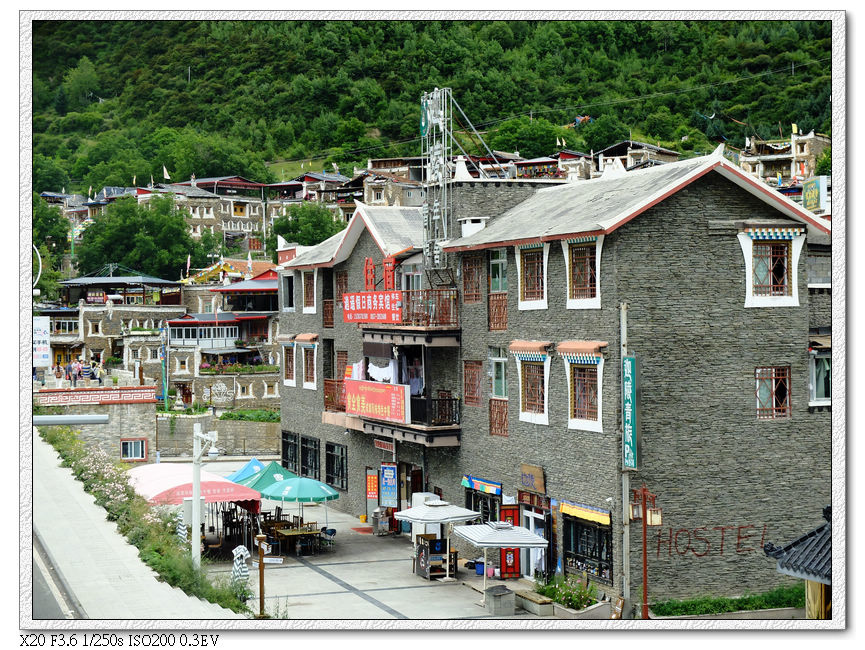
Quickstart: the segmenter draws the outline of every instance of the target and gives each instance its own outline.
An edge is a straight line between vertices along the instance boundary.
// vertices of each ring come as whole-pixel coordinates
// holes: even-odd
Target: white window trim
[[[753,296],[753,241],[746,232],[740,232],[737,236],[744,256],[745,264],[746,294],[744,308],[775,307],[799,307],[798,286],[798,267],[800,255],[805,241],[805,234],[799,235],[792,239],[791,264],[788,270],[788,282],[791,282],[791,295],[785,296]]]
[[[832,398],[821,398],[819,399],[815,397],[816,377],[816,359],[820,356],[826,356],[824,355],[819,355],[812,351],[809,355],[809,398],[808,407],[824,406],[831,406]],[[831,371],[831,354],[830,357],[830,373]]]
[[[521,267],[521,257],[522,249],[518,246],[515,247],[515,252],[517,271],[517,284],[518,310],[540,310],[547,309],[548,283],[547,278],[548,260],[550,245],[549,243],[543,243],[543,272],[544,292],[543,299],[526,301],[522,300]],[[536,250],[536,248],[530,248],[524,250]]]
[[[573,366],[577,365],[581,366],[586,364],[574,363],[565,361],[566,381],[566,385],[569,397],[568,414],[568,429],[573,429],[601,433],[603,432],[602,414],[603,376],[603,371],[604,359],[600,358],[597,365],[598,407],[598,420],[592,420],[569,417],[573,410],[573,398],[571,388]]]
[[[521,367],[522,361],[519,357],[515,355],[517,367],[517,374],[519,394],[518,393],[519,407],[519,420],[536,424],[549,425],[549,397],[550,393],[549,386],[549,379],[551,360],[551,355],[546,355],[544,362],[544,413],[536,413],[524,412],[522,409],[523,404],[522,377]]]
[[[302,300],[304,304],[302,311],[303,314],[315,314],[317,306],[317,269],[313,269],[310,271],[301,271],[301,288]],[[310,308],[305,306],[305,286],[304,275],[311,272],[313,275],[313,304]]]
[[[254,393],[253,388],[254,382],[248,385],[239,383],[236,384],[237,388],[237,399],[254,399]],[[247,390],[248,394],[244,395],[240,392],[244,386]]]
[[[283,365],[281,366],[281,370],[283,385],[291,387],[296,387],[297,383],[297,370],[296,347],[294,343],[290,343],[282,346],[283,348]],[[285,361],[290,353],[292,355],[294,366],[293,379],[285,379]]]
[[[318,343],[311,346],[302,346],[301,349],[303,351],[301,355],[303,377],[302,384],[302,388],[312,390],[316,390],[317,386],[317,359]],[[305,370],[306,370],[305,362],[306,350],[312,349],[313,353],[313,382],[307,382]],[[295,362],[295,378],[297,375],[297,366]]]
[[[603,245],[604,235],[598,235],[595,245],[596,247],[595,251],[596,257],[595,270],[596,294],[594,298],[581,298],[573,299],[569,297],[570,293],[571,271],[571,258],[569,253],[570,243],[564,240],[561,243],[565,260],[566,276],[566,309],[601,309],[601,289],[600,285],[601,273],[601,256]]]

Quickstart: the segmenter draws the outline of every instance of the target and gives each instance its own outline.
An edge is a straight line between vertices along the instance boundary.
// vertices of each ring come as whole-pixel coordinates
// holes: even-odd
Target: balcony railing
[[[431,326],[458,326],[459,322],[458,309],[458,291],[454,289],[428,289],[426,290],[412,290],[402,291],[402,324],[408,325]]]
[[[345,412],[346,408],[345,401],[344,381],[340,379],[324,379],[324,406],[326,411],[332,411]]]
[[[488,325],[490,331],[501,330],[506,330],[508,326],[507,311],[507,293],[490,293],[488,297]]]
[[[334,328],[334,299],[324,299],[322,302],[323,326],[325,328]]]
[[[421,397],[411,397],[411,423],[429,426],[441,426],[458,425],[460,421],[460,400],[456,398],[434,398],[429,400]]]

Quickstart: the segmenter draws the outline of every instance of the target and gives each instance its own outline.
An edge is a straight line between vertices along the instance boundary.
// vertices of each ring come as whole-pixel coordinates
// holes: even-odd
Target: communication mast
[[[435,89],[422,95],[420,125],[424,171],[425,191],[422,209],[424,232],[424,265],[427,270],[444,270],[447,266],[446,255],[442,249],[443,243],[452,236],[451,225],[453,209],[453,195],[450,188],[454,145],[477,170],[481,177],[489,176],[478,166],[474,164],[453,134],[454,109],[456,109],[473,134],[494,161],[498,161],[453,98],[450,88]]]

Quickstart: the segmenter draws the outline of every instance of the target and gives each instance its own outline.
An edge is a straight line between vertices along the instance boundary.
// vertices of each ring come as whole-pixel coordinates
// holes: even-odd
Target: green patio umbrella
[[[296,475],[283,467],[277,461],[272,461],[263,469],[245,478],[235,481],[239,484],[259,491],[260,492],[265,488],[285,480],[296,477]]]
[[[268,498],[291,502],[298,502],[302,517],[302,503],[325,502],[339,498],[339,492],[322,482],[306,477],[295,477],[276,482],[260,491],[262,495]],[[327,526],[327,510],[325,509]]]

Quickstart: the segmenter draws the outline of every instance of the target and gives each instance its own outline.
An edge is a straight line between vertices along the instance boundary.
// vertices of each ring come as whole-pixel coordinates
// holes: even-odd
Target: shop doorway
[[[523,576],[533,580],[537,578],[542,580],[546,570],[546,557],[547,549],[541,548],[527,548],[521,550],[522,558]],[[545,515],[541,510],[524,505],[523,512],[523,526],[532,532],[547,539]]]

